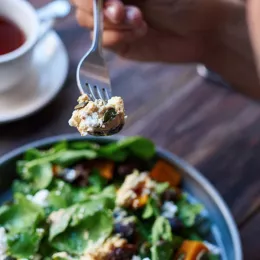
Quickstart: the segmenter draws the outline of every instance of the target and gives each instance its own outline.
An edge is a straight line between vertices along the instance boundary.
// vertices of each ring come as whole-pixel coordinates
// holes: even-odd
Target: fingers
[[[137,7],[133,6],[124,6],[122,2],[118,0],[109,0],[105,2],[104,9],[104,25],[105,29],[118,28],[118,29],[125,28],[138,27],[142,23],[143,19],[141,11]],[[93,4],[91,0],[72,0],[73,4],[77,7],[76,16],[79,23],[82,26],[88,27],[89,29],[93,29]],[[114,26],[117,25],[118,27]]]
[[[145,35],[147,31],[147,27],[146,23],[143,23],[138,29],[134,30],[105,30],[103,34],[103,46],[107,48],[113,48],[113,50],[114,50],[121,47],[121,45],[126,43],[130,43],[141,37]],[[91,36],[92,38],[92,34],[91,32]]]

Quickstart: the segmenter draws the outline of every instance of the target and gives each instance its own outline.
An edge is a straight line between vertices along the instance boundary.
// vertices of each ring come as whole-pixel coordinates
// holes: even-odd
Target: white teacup
[[[15,23],[23,32],[25,36],[25,42],[20,47],[13,51],[0,56],[0,92],[3,92],[12,88],[15,86],[19,86],[19,82],[23,80],[30,71],[33,64],[33,56],[32,56],[34,48],[37,42],[52,26],[55,18],[67,15],[70,10],[70,6],[68,2],[63,0],[57,1],[44,7],[40,11],[36,11],[26,0],[0,0],[0,16],[4,17]]]

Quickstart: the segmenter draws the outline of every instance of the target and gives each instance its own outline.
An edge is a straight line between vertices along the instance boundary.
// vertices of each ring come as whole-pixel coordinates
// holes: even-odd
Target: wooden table
[[[183,158],[198,168],[215,186],[228,204],[240,229],[244,253],[246,260],[260,260],[260,253],[260,195],[260,109],[259,105],[232,91],[205,81],[197,75],[195,66],[172,66],[160,64],[143,64],[125,61],[110,53],[106,54],[109,65],[115,94],[123,97],[129,118],[122,134],[127,135],[143,135],[152,139],[156,144],[165,148]],[[67,47],[70,59],[70,69],[68,78],[63,89],[54,101],[40,112],[21,121],[0,126],[0,155],[5,153],[25,143],[45,137],[65,133],[75,133],[75,129],[70,128],[67,123],[79,93],[76,86],[75,75],[76,66],[80,58],[88,48],[90,43],[88,32],[77,25],[72,14],[55,28]],[[49,0],[34,0],[33,2],[37,8]]]

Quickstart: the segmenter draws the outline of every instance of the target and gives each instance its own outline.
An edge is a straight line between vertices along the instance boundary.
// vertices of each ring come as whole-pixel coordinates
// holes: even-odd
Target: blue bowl
[[[182,174],[183,180],[183,189],[192,195],[193,197],[204,205],[211,221],[212,222],[210,240],[218,245],[221,251],[221,260],[241,260],[243,259],[241,243],[237,228],[232,216],[227,206],[217,191],[200,173],[186,162],[171,153],[157,147],[157,155],[159,158],[163,158],[178,168]],[[16,177],[16,161],[21,158],[25,151],[31,148],[46,148],[62,140],[73,141],[79,141],[86,140],[96,142],[102,144],[116,141],[124,137],[119,136],[113,137],[101,137],[97,138],[93,137],[81,137],[78,135],[71,134],[67,135],[62,135],[43,139],[23,146],[5,155],[0,158],[0,204],[9,199],[11,195],[10,188],[12,182]]]

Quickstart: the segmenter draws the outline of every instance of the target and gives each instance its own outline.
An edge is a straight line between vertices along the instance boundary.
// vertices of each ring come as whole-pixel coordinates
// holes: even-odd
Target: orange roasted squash
[[[158,182],[167,182],[169,183],[171,187],[176,187],[180,184],[181,180],[181,174],[169,163],[163,160],[159,160],[155,165],[150,173],[151,178]]]
[[[101,176],[108,180],[111,180],[113,178],[114,166],[114,162],[110,161],[101,161],[97,162],[94,168],[97,168],[100,172]]]
[[[204,252],[205,253],[208,252],[208,248],[201,242],[199,241],[195,241],[185,240],[182,244],[175,257],[174,260],[180,259],[187,260],[197,260],[198,258],[198,256],[202,256]]]

